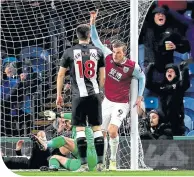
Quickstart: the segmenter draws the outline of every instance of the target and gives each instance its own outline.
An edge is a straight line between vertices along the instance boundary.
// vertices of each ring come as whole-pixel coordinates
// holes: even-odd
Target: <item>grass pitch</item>
[[[113,171],[101,172],[93,172],[95,171],[90,172],[86,172],[80,173],[65,171],[51,172],[33,171],[15,171],[13,172],[19,175],[26,176],[194,176],[194,171],[187,171],[183,170],[185,171],[119,171],[111,172]]]

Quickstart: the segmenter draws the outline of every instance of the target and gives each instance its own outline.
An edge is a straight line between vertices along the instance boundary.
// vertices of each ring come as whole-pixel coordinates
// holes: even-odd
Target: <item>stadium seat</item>
[[[31,100],[29,96],[25,96],[23,105],[22,110],[24,112],[27,114],[29,114],[33,111],[31,111],[32,105]]]
[[[158,107],[158,98],[154,97],[145,97],[145,99],[144,100],[146,109],[157,109]]]
[[[48,51],[47,51],[40,47],[33,47],[29,46],[31,47],[26,47],[21,50],[20,55],[20,60],[23,61],[30,62],[32,64],[34,72],[40,72],[48,70],[49,66],[49,60],[50,62],[49,55]]]
[[[183,61],[181,57],[182,56],[178,56],[176,55],[180,53],[175,53],[174,56],[174,63],[178,65],[179,64]]]
[[[6,63],[8,63],[18,61],[18,59],[14,57],[8,57],[2,60],[3,67]]]
[[[190,132],[193,128],[193,123],[191,118],[187,115],[185,115],[184,120],[185,125],[189,130]]]
[[[8,94],[10,93],[11,88],[12,88],[17,84],[18,80],[19,79],[10,78],[6,80],[4,80],[2,81],[1,92],[1,97],[3,97],[3,98]]]
[[[192,11],[191,10],[187,10],[184,14],[184,16],[190,19],[191,19],[191,15]]]
[[[187,135],[188,136],[194,136],[194,130],[190,131]]]
[[[190,88],[186,90],[188,91],[185,92],[189,92],[194,93],[194,79],[193,76],[190,80]]]
[[[138,62],[142,69],[144,68],[144,46],[142,43],[141,46],[140,44],[138,48],[139,48],[138,52],[139,50],[138,58]]]
[[[189,53],[188,52],[184,53],[180,53],[175,51],[174,54],[174,59],[176,64],[176,60],[181,60],[179,61],[183,60],[187,60],[189,56]]]
[[[189,116],[194,123],[194,111],[190,109],[186,108],[184,110],[185,115]]]
[[[188,136],[186,135],[190,132],[189,128],[185,126],[185,136]]]
[[[190,109],[194,111],[194,99],[190,97],[184,97],[184,101],[183,99],[184,104],[184,108],[186,108]]]
[[[190,97],[194,99],[194,92],[185,92],[185,97]]]
[[[194,64],[192,63],[193,64],[189,64],[189,72],[190,74],[194,74]]]

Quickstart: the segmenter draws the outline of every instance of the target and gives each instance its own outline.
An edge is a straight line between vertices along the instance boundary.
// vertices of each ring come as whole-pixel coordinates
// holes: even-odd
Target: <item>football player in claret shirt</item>
[[[136,104],[139,108],[141,103],[143,93],[145,86],[145,75],[141,69],[138,64],[126,57],[127,48],[126,44],[120,41],[116,41],[112,43],[113,51],[103,45],[100,40],[95,26],[95,21],[97,16],[97,12],[91,12],[90,16],[91,34],[91,38],[94,45],[102,50],[105,56],[106,70],[106,78],[105,82],[104,91],[105,97],[102,103],[102,116],[103,118],[102,129],[105,139],[105,147],[104,152],[106,153],[108,145],[106,136],[108,132],[110,138],[109,143],[111,151],[110,163],[109,170],[116,170],[116,155],[118,147],[119,141],[118,130],[121,125],[123,120],[127,115],[130,109],[129,102],[130,85],[133,76],[138,80],[139,85],[137,101],[133,104]]]
[[[102,118],[102,113],[100,91],[100,87],[104,87],[105,73],[105,66],[104,55],[100,49],[94,46],[89,44],[90,40],[90,26],[86,24],[82,24],[77,27],[76,31],[79,43],[71,48],[67,49],[62,56],[61,63],[57,79],[57,97],[56,104],[61,108],[63,100],[61,92],[64,82],[64,77],[68,67],[70,70],[70,74],[72,90],[72,125],[76,127],[77,134],[76,139],[78,150],[81,162],[81,168],[77,171],[87,171],[87,160],[86,156],[87,144],[85,131],[86,123],[86,118],[89,126],[91,126],[94,133],[94,142],[98,159],[97,170],[101,170],[103,165],[104,141],[103,135],[101,130]]]

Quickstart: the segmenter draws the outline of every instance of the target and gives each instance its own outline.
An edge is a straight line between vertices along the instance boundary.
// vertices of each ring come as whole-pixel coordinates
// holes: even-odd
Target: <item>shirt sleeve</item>
[[[68,50],[66,50],[63,54],[63,55],[60,62],[60,66],[64,68],[68,68],[70,65],[70,59],[68,54]]]
[[[132,74],[134,77],[138,79],[139,87],[138,92],[138,96],[142,96],[145,88],[145,74],[144,73],[138,64],[136,62],[134,70]]]
[[[98,64],[99,68],[101,67],[105,67],[105,57],[103,53],[101,51],[99,55],[99,60]]]
[[[99,38],[95,25],[91,25],[91,37],[93,44],[97,47],[101,49],[104,54],[105,57],[113,53],[112,52],[108,47],[107,47],[103,45]]]

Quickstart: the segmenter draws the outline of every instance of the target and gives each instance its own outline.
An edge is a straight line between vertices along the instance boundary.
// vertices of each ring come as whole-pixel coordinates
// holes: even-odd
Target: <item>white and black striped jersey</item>
[[[62,57],[60,66],[65,68],[69,67],[70,71],[71,82],[72,92],[72,96],[78,96],[83,97],[99,93],[99,84],[98,80],[99,76],[99,68],[101,67],[105,67],[105,62],[104,55],[100,49],[92,45],[88,44],[77,44],[71,48],[67,49],[64,53]]]

